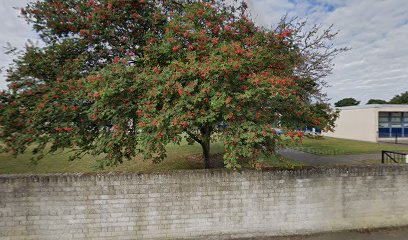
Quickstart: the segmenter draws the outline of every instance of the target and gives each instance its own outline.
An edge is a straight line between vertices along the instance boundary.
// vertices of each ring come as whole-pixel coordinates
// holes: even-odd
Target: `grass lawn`
[[[15,158],[6,153],[0,154],[0,174],[31,173],[57,173],[80,172],[144,172],[144,173],[170,170],[193,169],[200,169],[204,168],[201,146],[197,144],[191,145],[184,144],[180,145],[171,144],[167,146],[167,159],[159,164],[155,164],[150,161],[145,161],[139,156],[116,167],[109,167],[102,171],[95,170],[93,166],[95,163],[95,158],[91,156],[86,156],[80,160],[68,161],[69,153],[65,152],[46,156],[35,165],[30,161],[31,156],[30,151]],[[290,168],[304,166],[300,163],[285,159],[281,157],[273,157],[265,161],[266,167]],[[211,153],[217,164],[218,168],[223,166],[222,155],[224,148],[222,143],[214,143],[211,147]]]
[[[378,165],[382,164],[381,161],[382,160],[363,160],[362,163],[368,165]]]
[[[337,138],[325,137],[320,139],[304,138],[304,144],[296,148],[302,151],[320,155],[329,155],[352,154],[379,153],[383,150],[404,152],[408,152],[408,145],[396,144],[380,143],[376,143],[360,141],[341,139]]]

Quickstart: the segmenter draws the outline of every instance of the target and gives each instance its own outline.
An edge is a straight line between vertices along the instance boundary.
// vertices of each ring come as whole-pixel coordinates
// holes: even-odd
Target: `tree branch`
[[[192,133],[188,131],[185,132],[194,140],[200,144],[202,144],[202,142],[197,136]]]

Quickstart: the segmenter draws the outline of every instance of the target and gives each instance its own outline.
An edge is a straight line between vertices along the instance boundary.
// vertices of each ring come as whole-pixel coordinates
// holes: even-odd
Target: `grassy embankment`
[[[47,155],[36,164],[30,162],[31,155],[30,151],[15,158],[9,154],[4,153],[0,155],[0,174],[29,173],[52,173],[87,172],[141,172],[145,173],[171,170],[194,169],[200,169],[204,168],[201,146],[197,144],[191,145],[184,144],[180,145],[171,144],[167,146],[167,157],[161,164],[155,164],[148,160],[143,160],[142,157],[137,157],[116,167],[109,167],[101,171],[93,168],[96,162],[94,156],[86,156],[79,160],[71,161],[68,160],[70,153],[66,151],[54,154]],[[265,161],[265,167],[289,168],[303,166],[303,165],[297,162],[288,160],[281,157],[273,157]],[[224,150],[222,143],[213,143],[211,153],[218,167],[223,167],[222,154]]]
[[[404,152],[408,152],[408,145],[387,143],[374,143],[370,142],[360,141],[341,139],[335,138],[325,137],[317,139],[307,138],[304,139],[304,144],[298,147],[299,150],[319,155],[331,155],[354,154],[358,154],[379,153],[383,150],[392,151]]]

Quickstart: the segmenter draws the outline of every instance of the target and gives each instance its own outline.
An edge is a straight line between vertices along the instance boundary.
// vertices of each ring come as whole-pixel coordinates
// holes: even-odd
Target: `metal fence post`
[[[382,154],[382,158],[381,163],[384,164],[385,162],[385,152],[383,149]]]

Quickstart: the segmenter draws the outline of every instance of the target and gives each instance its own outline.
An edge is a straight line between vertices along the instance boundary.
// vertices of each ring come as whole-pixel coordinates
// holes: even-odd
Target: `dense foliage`
[[[370,99],[367,103],[367,105],[372,104],[386,104],[387,102],[387,101],[380,99]]]
[[[359,105],[360,103],[360,101],[355,100],[357,99],[351,98],[345,98],[340,100],[335,103],[335,107],[341,107],[352,106]]]
[[[389,102],[391,104],[408,104],[408,91],[405,92],[400,94],[393,97]]]
[[[206,1],[134,1],[112,0],[87,1],[71,0],[46,0],[30,4],[22,12],[40,34],[45,43],[45,47],[30,46],[8,71],[9,91],[2,93],[0,107],[2,117],[0,121],[2,138],[6,142],[5,150],[21,154],[29,145],[35,145],[34,154],[40,158],[44,153],[66,148],[74,149],[78,158],[83,154],[104,155],[99,166],[114,165],[139,154],[158,162],[164,159],[166,143],[180,143],[183,139],[201,144],[206,167],[210,167],[209,154],[211,141],[222,140],[225,146],[224,160],[227,168],[238,168],[242,159],[249,159],[255,167],[261,166],[262,160],[275,152],[277,146],[294,143],[302,138],[302,129],[308,126],[330,131],[336,115],[325,102],[324,96],[321,92],[322,79],[330,73],[332,57],[345,49],[332,49],[331,41],[335,35],[329,29],[322,31],[317,27],[305,32],[305,24],[283,20],[275,30],[260,28],[247,16],[245,3],[238,8],[229,7],[222,2]],[[277,134],[276,127],[283,128],[285,135]]]

